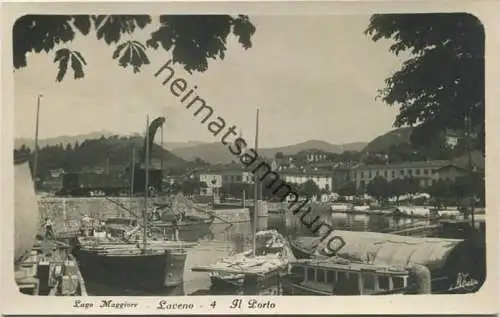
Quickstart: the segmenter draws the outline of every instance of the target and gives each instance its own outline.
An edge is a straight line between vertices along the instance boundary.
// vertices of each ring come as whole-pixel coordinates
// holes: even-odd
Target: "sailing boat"
[[[149,214],[148,222],[150,231],[153,236],[161,237],[172,236],[178,228],[179,240],[185,241],[196,242],[205,236],[211,234],[210,226],[218,216],[197,206],[181,194],[178,194],[174,197],[164,197],[161,202],[154,202],[154,209]],[[104,221],[105,227],[114,233],[121,232],[140,226],[138,217],[132,212],[132,203],[128,208],[124,205],[107,197],[105,198],[133,216],[124,218],[120,216],[115,218],[108,218]],[[153,141],[159,127],[162,129],[165,122],[165,117],[158,117],[150,123],[148,131],[149,142],[144,142],[141,154],[143,161],[147,150],[151,157]],[[129,200],[132,201],[134,191],[134,180],[136,163],[135,160],[135,152],[133,148],[130,181],[130,195]],[[162,153],[161,158],[161,171],[163,171],[163,159],[164,155]],[[161,147],[163,150],[163,131],[160,136],[162,136]],[[179,221],[179,215],[183,215],[181,221]],[[145,150],[147,145],[149,145],[149,149]]]
[[[76,256],[79,261],[82,274],[87,281],[92,281],[131,290],[149,291],[182,285],[185,262],[187,257],[186,249],[196,244],[179,241],[153,240],[148,237],[149,228],[147,211],[149,191],[149,134],[146,130],[145,172],[144,205],[142,216],[142,224],[121,239],[107,235],[94,237],[79,237],[79,246],[75,251]],[[150,125],[148,116],[146,128]],[[142,228],[142,238],[139,234]],[[134,241],[130,240],[135,237]]]
[[[296,260],[287,240],[279,233],[275,230],[267,230],[257,231],[258,213],[260,193],[259,180],[256,176],[255,183],[254,208],[252,226],[252,249],[224,258],[210,266],[193,268],[193,271],[202,272],[209,272],[209,274],[213,287],[223,289],[244,286],[246,276],[257,276],[257,280],[262,284],[276,276],[280,273],[286,271],[290,260]],[[256,128],[255,151],[258,152],[259,111],[257,110]]]

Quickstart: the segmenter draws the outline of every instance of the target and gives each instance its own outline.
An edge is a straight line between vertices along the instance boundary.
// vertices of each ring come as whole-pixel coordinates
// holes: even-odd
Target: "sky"
[[[229,38],[225,59],[210,61],[208,71],[189,75],[180,65],[175,66],[175,76],[185,78],[189,87],[198,86],[197,92],[227,123],[236,125],[248,141],[252,140],[255,132],[255,109],[260,108],[259,144],[264,147],[288,145],[314,139],[337,144],[352,142],[367,142],[391,129],[398,110],[375,99],[377,90],[384,87],[384,79],[399,69],[404,59],[388,52],[389,41],[374,42],[362,32],[368,26],[369,16],[250,16],[256,30],[252,40],[252,47],[246,50],[239,45],[234,37]],[[184,108],[178,98],[171,94],[153,74],[170,58],[168,51],[147,50],[151,63],[135,74],[129,69],[122,68],[111,58],[114,48],[99,40],[92,34],[87,37],[79,35],[67,47],[81,52],[87,61],[84,79],[73,80],[71,69],[62,83],[56,83],[57,64],[53,64],[53,53],[29,54],[27,67],[15,71],[15,138],[33,138],[35,131],[35,114],[37,94],[44,94],[41,100],[39,138],[85,134],[98,131],[108,131],[124,135],[144,132],[146,113],[152,118],[165,115],[164,142],[179,142],[194,141],[213,142],[217,141],[191,112]],[[134,39],[144,42],[155,25],[134,35]]]

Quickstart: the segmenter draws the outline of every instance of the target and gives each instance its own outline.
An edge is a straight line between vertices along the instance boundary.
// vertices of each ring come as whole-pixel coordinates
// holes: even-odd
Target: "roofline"
[[[352,167],[351,169],[385,169],[408,168],[419,168],[417,167],[426,168],[438,168],[446,166],[452,164],[452,163],[444,161],[443,162],[437,161],[416,161],[414,162],[410,162],[394,164],[378,165],[360,165]]]

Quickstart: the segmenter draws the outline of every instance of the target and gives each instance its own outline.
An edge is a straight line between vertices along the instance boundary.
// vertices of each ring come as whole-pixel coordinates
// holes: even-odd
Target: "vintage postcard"
[[[5,3],[2,9],[3,36],[2,40],[1,291],[1,314],[238,314],[495,313],[498,299],[498,209],[495,135],[498,71],[498,6],[495,1],[419,2],[366,2],[247,3],[243,2],[99,3]]]

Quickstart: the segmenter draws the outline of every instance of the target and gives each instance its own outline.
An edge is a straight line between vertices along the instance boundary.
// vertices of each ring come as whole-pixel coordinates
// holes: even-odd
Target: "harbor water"
[[[215,294],[210,289],[211,282],[207,273],[191,272],[192,267],[211,264],[224,257],[250,249],[252,241],[252,223],[248,221],[242,221],[235,217],[231,223],[213,223],[205,235],[200,238],[197,246],[189,249],[184,274],[184,282],[182,286],[171,289],[163,290],[161,294],[141,293],[125,289],[111,289],[107,286],[86,281],[87,293],[94,296],[131,296],[200,295]],[[425,224],[425,220],[405,219],[395,219],[391,217],[376,215],[333,214],[328,212],[325,219],[333,228],[341,230],[382,232],[393,231],[413,223]],[[259,218],[257,226],[258,230],[275,229],[284,235],[311,235],[307,228],[301,225],[299,219],[290,213],[271,214],[267,217]],[[83,209],[88,209],[89,200],[83,197],[80,202],[73,198],[70,206],[65,199],[47,201],[41,200],[40,205],[42,216],[54,216],[55,212],[64,214],[66,226],[80,217]],[[92,209],[100,205],[94,202]],[[221,294],[219,290],[217,294]]]

